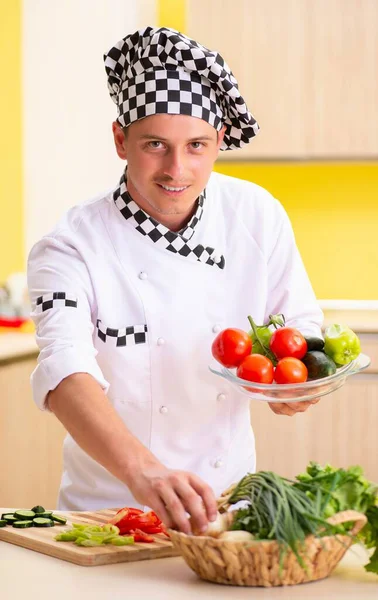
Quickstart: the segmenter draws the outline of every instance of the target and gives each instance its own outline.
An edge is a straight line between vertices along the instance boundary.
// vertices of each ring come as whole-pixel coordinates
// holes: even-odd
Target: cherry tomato
[[[252,352],[252,341],[246,332],[242,330],[233,328],[229,328],[220,332],[213,341],[212,348],[212,354],[215,359],[224,366],[228,368],[237,367],[243,360],[247,356]]]
[[[270,340],[270,348],[275,355],[279,359],[287,357],[293,357],[299,359],[303,358],[307,351],[307,343],[303,335],[296,329],[287,327],[283,327],[274,331]]]
[[[266,357],[260,354],[253,354],[246,357],[242,362],[237,369],[237,376],[245,380],[267,384],[273,383],[274,371],[272,362]]]
[[[307,368],[303,362],[296,358],[292,357],[285,357],[280,360],[277,365],[275,369],[274,378],[277,383],[282,384],[302,383],[306,381],[308,373]]]

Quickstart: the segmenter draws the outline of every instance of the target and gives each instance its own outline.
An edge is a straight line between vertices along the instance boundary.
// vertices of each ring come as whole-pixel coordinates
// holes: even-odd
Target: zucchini
[[[35,517],[32,522],[32,524],[36,527],[52,527],[54,526],[54,522],[50,519],[41,517]]]
[[[4,527],[8,524],[6,520],[1,519],[0,522],[0,528]]]
[[[17,510],[16,512],[15,510],[14,516],[17,517],[18,520],[30,520],[34,518],[35,517],[35,513],[34,511],[26,510]]]
[[[39,505],[36,505],[30,510],[37,514],[44,513],[46,512],[43,506]]]
[[[59,515],[52,514],[51,517],[52,520],[58,524],[64,525],[67,523],[67,519],[66,518]]]
[[[307,351],[322,351],[324,348],[324,343],[325,345],[324,339],[313,336],[304,336],[307,343]]]
[[[332,359],[324,353],[320,351],[310,351],[301,359],[307,368],[308,372],[308,381],[324,378],[334,374],[337,369],[336,365]]]
[[[28,528],[33,527],[33,521],[31,520],[19,520],[21,521],[16,521],[11,525],[15,528]]]

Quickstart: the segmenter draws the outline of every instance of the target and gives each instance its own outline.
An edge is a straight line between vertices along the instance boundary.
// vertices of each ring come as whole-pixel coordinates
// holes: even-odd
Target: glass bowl
[[[327,377],[298,384],[264,384],[247,381],[239,378],[229,369],[222,367],[218,370],[209,367],[210,371],[216,375],[225,379],[231,383],[234,388],[247,395],[250,399],[268,402],[285,402],[285,403],[305,401],[315,399],[333,392],[342,386],[348,377],[361,371],[370,365],[370,358],[366,355],[360,354],[357,358],[347,365],[338,368],[335,374]]]

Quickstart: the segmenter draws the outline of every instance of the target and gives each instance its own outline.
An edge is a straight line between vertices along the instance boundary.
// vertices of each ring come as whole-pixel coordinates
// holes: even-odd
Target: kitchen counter
[[[203,581],[188,567],[182,558],[168,558],[93,567],[83,567],[4,542],[0,542],[0,557],[1,573],[0,594],[1,600],[13,600],[17,598],[26,598],[30,600],[87,600],[122,600],[129,598],[161,600],[212,599],[245,599],[249,598],[271,600],[319,599],[330,600],[377,600],[378,586],[378,576],[364,571],[363,564],[368,561],[363,547],[355,546],[349,550],[330,577],[320,581],[294,586],[271,588],[244,588],[224,586]],[[0,509],[2,513],[7,509]]]
[[[0,334],[0,366],[6,364],[38,355],[39,351],[35,339],[35,333],[5,332]]]
[[[319,301],[324,313],[324,326],[338,322],[347,325],[359,333],[378,333],[378,308],[375,307],[375,301],[368,304],[366,309],[360,308],[354,308],[346,301],[346,305],[338,304],[339,301]],[[18,333],[9,332],[0,334],[0,365],[38,355],[39,351],[35,339],[35,333]]]

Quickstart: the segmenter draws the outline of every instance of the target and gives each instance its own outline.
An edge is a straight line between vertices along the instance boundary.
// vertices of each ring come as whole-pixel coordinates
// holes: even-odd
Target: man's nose
[[[166,159],[163,170],[164,175],[168,177],[172,180],[178,183],[183,178],[185,170],[184,158],[179,150],[170,152]]]

